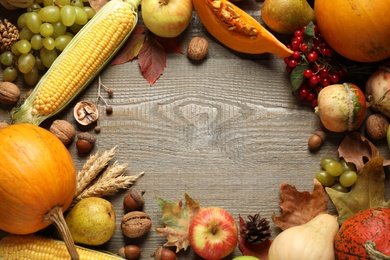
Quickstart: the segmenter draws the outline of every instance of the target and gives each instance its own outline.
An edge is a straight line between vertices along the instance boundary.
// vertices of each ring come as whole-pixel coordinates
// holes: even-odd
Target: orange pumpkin
[[[212,35],[220,42],[231,49],[242,53],[253,54],[271,53],[275,54],[281,58],[291,57],[292,51],[289,49],[252,17],[244,11],[229,1],[225,0],[192,0],[194,8],[203,24],[211,35]]]
[[[374,62],[383,60],[390,57],[390,20],[388,16],[390,12],[390,1],[350,0],[315,0],[314,6],[315,14],[315,18],[320,31],[326,41],[336,52],[349,59],[359,62]]]
[[[64,220],[63,213],[70,205],[75,194],[76,186],[76,169],[71,156],[66,148],[59,139],[50,132],[38,126],[27,124],[15,124],[0,130],[0,139],[2,146],[0,153],[0,229],[10,233],[19,234],[28,234],[33,233],[53,224],[58,228],[68,246],[71,255],[76,253],[70,249],[74,244]]]

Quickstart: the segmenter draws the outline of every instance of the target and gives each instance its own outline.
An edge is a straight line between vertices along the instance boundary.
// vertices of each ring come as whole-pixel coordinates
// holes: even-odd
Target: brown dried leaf
[[[92,8],[97,12],[110,0],[88,0],[89,3]]]
[[[272,216],[272,220],[276,226],[278,226],[283,230],[296,226],[301,225],[306,223],[312,219],[319,214],[328,212],[326,208],[328,203],[323,186],[314,178],[314,185],[313,192],[311,193],[307,191],[299,192],[295,187],[284,182],[280,183],[280,188],[281,200],[278,202],[282,210],[282,215],[277,217],[275,213]]]

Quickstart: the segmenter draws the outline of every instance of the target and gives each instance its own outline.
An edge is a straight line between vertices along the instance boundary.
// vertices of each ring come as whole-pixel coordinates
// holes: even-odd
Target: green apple
[[[262,259],[252,256],[239,256],[232,259],[233,260],[260,260]]]
[[[146,27],[153,33],[161,37],[173,38],[179,35],[189,26],[193,11],[192,0],[142,0],[141,7],[142,15],[142,19]]]
[[[221,259],[227,256],[233,252],[238,242],[238,228],[233,217],[224,209],[216,207],[208,207],[200,210],[193,218],[189,227],[189,239],[190,245],[194,252],[203,258],[208,259]]]
[[[108,241],[114,234],[116,227],[116,217],[114,209],[112,205],[109,201],[102,198],[94,197],[90,197],[81,200],[69,211],[65,218],[65,219],[75,243],[80,244],[96,246],[96,245],[100,245]]]

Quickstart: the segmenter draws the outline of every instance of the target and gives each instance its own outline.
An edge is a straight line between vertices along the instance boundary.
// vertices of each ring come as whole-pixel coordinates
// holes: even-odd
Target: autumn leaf
[[[182,46],[181,45],[181,41],[178,37],[170,38],[162,37],[154,35],[153,37],[161,44],[166,52],[167,53],[176,53],[183,54]]]
[[[150,37],[146,41],[141,48],[138,57],[138,62],[142,73],[144,77],[149,83],[151,85],[153,85],[157,79],[161,76],[166,66],[166,53],[164,49],[161,44],[157,42],[154,38]]]
[[[125,41],[124,45],[115,57],[114,62],[113,60],[112,65],[116,65],[123,64],[134,59],[136,57],[137,57],[145,41],[146,36],[146,32],[145,27],[140,26],[136,26],[126,42]]]
[[[288,228],[304,224],[306,223],[319,214],[328,212],[326,208],[328,203],[325,192],[322,185],[314,178],[314,187],[312,193],[306,191],[300,192],[293,186],[288,184],[284,182],[280,184],[280,188],[281,200],[278,202],[282,210],[282,215],[277,217],[275,213],[271,216],[274,224],[284,230]]]
[[[384,207],[390,207],[390,200],[386,202],[384,197],[385,191],[384,183],[385,181],[385,175],[383,167],[383,157],[377,156],[366,163],[361,171],[359,172],[357,180],[348,193],[340,192],[328,187],[325,188],[327,193],[335,206],[339,216],[338,220],[341,225],[347,218],[360,211],[371,208]]]
[[[110,0],[88,0],[90,6],[97,12],[102,8],[100,7],[102,7]]]
[[[258,244],[254,244],[247,242],[244,238],[240,237],[239,238],[239,249],[242,253],[243,255],[248,256],[253,256],[258,258],[262,260],[268,260],[268,252],[270,247],[272,243],[272,240],[268,239],[267,239],[262,242]]]
[[[156,228],[157,233],[168,240],[163,246],[176,246],[176,252],[178,252],[182,249],[186,250],[189,245],[189,240],[188,236],[189,228],[190,223],[193,218],[201,208],[199,203],[191,198],[186,192],[185,195],[185,207],[183,207],[182,199],[177,203],[173,202],[169,202],[159,197],[155,197],[159,206],[162,211],[162,216],[161,221],[165,228]]]

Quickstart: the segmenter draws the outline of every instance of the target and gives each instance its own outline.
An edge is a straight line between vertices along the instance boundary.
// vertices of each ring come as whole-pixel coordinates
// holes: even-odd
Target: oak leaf
[[[189,227],[191,221],[201,208],[199,203],[191,198],[186,192],[185,194],[185,208],[181,199],[178,203],[174,202],[170,202],[163,199],[159,197],[156,197],[157,202],[162,212],[162,217],[160,220],[164,227],[165,228],[156,228],[157,233],[168,240],[163,246],[176,246],[176,252],[178,252],[182,249],[186,250],[189,245],[189,237],[188,239]]]
[[[296,226],[301,225],[306,223],[312,219],[319,214],[327,212],[327,207],[328,201],[324,189],[320,182],[314,179],[314,185],[313,192],[311,193],[307,191],[300,192],[293,186],[284,182],[280,183],[280,190],[281,200],[279,201],[279,205],[282,210],[282,215],[277,217],[274,212],[272,216],[272,220],[276,226],[278,226],[283,230]]]
[[[141,48],[138,57],[138,63],[140,67],[142,73],[144,77],[150,85],[153,85],[158,78],[163,74],[164,69],[166,66],[166,53],[162,45],[158,41],[151,37],[145,41],[145,42]]]
[[[136,26],[124,45],[115,57],[114,62],[113,60],[112,65],[116,65],[123,64],[134,59],[134,58],[138,56],[139,52],[143,45],[145,41],[146,36],[146,32],[145,27],[140,26]]]
[[[371,208],[383,207],[390,208],[390,200],[386,202],[384,197],[385,191],[384,183],[385,181],[385,175],[383,167],[383,157],[377,156],[367,162],[359,173],[356,181],[349,192],[347,193],[340,192],[328,187],[324,188],[335,206],[339,216],[338,220],[341,225],[347,218],[360,211]]]

